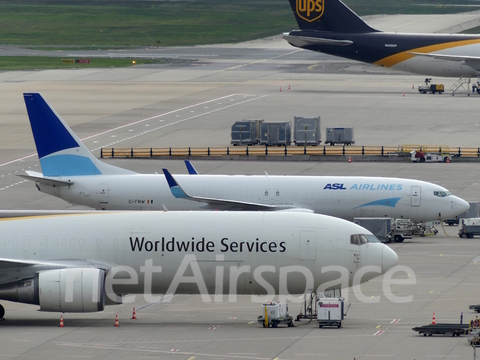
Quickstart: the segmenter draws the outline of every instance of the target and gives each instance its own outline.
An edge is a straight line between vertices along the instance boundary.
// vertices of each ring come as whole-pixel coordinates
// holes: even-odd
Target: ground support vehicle
[[[426,78],[425,81],[425,85],[418,86],[418,91],[423,94],[429,93],[433,94],[437,93],[442,94],[444,91],[444,85],[442,84],[430,84],[430,83],[432,79],[430,78]]]
[[[418,150],[412,150],[410,153],[410,160],[413,162],[417,162],[421,163],[428,162],[443,162],[447,163],[451,161],[452,157],[453,156],[448,153],[426,153],[421,150],[417,151]]]
[[[469,327],[468,341],[470,345],[477,347],[480,346],[480,321],[477,316],[477,318],[476,319],[470,320]]]
[[[432,336],[433,334],[437,334],[453,336],[458,336],[470,333],[469,332],[469,324],[440,323],[435,324],[431,324],[412,328],[412,330],[424,336]]]
[[[274,302],[273,301],[262,304],[263,315],[259,316],[257,320],[259,324],[263,325],[263,327],[269,327],[276,328],[280,324],[285,324],[289,327],[293,327],[293,317],[288,314],[288,305],[285,303]]]
[[[478,305],[471,305],[470,304],[469,309],[476,311],[478,313],[480,313],[480,304],[476,304]]]
[[[465,218],[460,220],[458,235],[459,237],[464,238],[472,238],[476,235],[480,235],[480,218]]]
[[[330,298],[318,297],[317,300],[317,320],[320,328],[327,326],[331,326],[335,327],[340,328],[345,315],[344,308],[344,298]]]
[[[444,220],[444,224],[445,222],[448,226],[452,226],[460,224],[459,223],[459,222],[458,218],[450,218],[452,219],[448,219]]]
[[[390,243],[392,240],[397,243],[402,242],[406,239],[411,239],[414,235],[425,236],[429,234],[435,234],[439,232],[432,226],[426,226],[422,223],[414,223],[409,220],[411,219],[395,219],[388,217],[362,218],[354,218],[354,223],[364,227],[370,231],[381,241],[385,243]]]

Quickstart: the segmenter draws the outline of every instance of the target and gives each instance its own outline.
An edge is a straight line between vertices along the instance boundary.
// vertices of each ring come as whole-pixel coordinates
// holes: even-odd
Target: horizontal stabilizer
[[[317,45],[340,46],[348,46],[353,44],[353,41],[349,40],[338,40],[323,38],[312,37],[300,36],[296,36],[288,34],[284,34],[282,37],[292,45],[300,48],[311,45]]]
[[[69,180],[66,181],[57,179],[49,178],[44,177],[43,174],[31,171],[27,171],[27,174],[20,174],[16,176],[18,176],[28,180],[41,183],[41,184],[59,186],[69,186],[75,183]]]
[[[299,208],[292,205],[272,205],[239,201],[233,200],[202,197],[193,196],[186,193],[170,173],[167,169],[163,169],[167,181],[173,196],[179,199],[184,199],[203,203],[233,210],[252,211],[282,211],[305,212],[313,212],[312,210],[308,209]]]

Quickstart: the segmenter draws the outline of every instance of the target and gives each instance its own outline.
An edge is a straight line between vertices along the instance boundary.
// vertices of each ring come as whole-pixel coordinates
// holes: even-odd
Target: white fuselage
[[[286,292],[286,288],[282,288],[282,274],[288,273],[288,293],[304,293],[308,282],[304,272],[309,273],[313,282],[307,285],[316,288],[321,284],[339,277],[338,271],[321,272],[327,266],[339,266],[348,270],[350,283],[358,269],[367,265],[377,266],[378,271],[363,276],[362,282],[379,275],[395,265],[398,258],[392,250],[382,243],[351,244],[351,234],[370,234],[366,229],[344,220],[316,214],[271,212],[153,212],[93,213],[89,214],[9,219],[0,220],[0,252],[2,259],[60,264],[80,260],[93,264],[104,264],[112,271],[121,266],[137,274],[138,280],[126,285],[115,285],[115,293],[141,294],[146,293],[196,293],[205,289],[210,294],[214,293],[263,294],[267,292],[264,283],[268,282],[277,293]],[[15,269],[14,263],[0,273],[0,284],[27,278],[40,269],[22,265]],[[172,289],[172,282],[176,276],[194,277],[200,274],[200,281],[183,281]],[[124,270],[116,273],[126,279],[135,278]],[[148,277],[149,267],[154,270]]]
[[[464,200],[452,195],[444,197],[435,196],[434,191],[449,192],[445,189],[434,184],[416,180],[395,178],[319,176],[251,176],[229,175],[174,175],[177,182],[189,195],[204,197],[274,205],[289,205],[323,214],[351,220],[355,217],[366,217],[387,216],[397,218],[407,218],[419,221],[430,221],[454,217],[468,210],[469,206]],[[163,210],[164,206],[169,210],[224,210],[228,208],[182,199],[174,198],[163,175],[155,175],[133,174],[134,175],[113,175],[68,177],[74,184],[70,186],[53,186],[38,184],[41,191],[61,198],[69,202],[87,206],[97,209],[116,210]]]

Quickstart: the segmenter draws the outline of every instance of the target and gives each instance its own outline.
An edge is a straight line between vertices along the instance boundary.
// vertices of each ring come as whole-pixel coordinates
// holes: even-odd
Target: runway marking
[[[117,351],[130,351],[151,353],[162,354],[172,354],[173,351],[175,354],[184,355],[194,355],[196,358],[201,356],[209,358],[226,358],[239,359],[262,360],[271,360],[271,357],[257,357],[241,355],[214,354],[205,353],[205,354],[200,353],[184,352],[179,351],[179,349],[172,349],[168,351],[153,349],[129,348],[116,347],[114,348],[111,346],[105,346],[105,344],[100,344],[96,345],[92,344],[63,343],[56,343],[61,346],[75,347],[97,349],[105,349]]]
[[[137,134],[130,137],[125,138],[121,140],[100,146],[90,151],[96,151],[103,147],[107,147],[112,145],[118,143],[138,137],[153,131],[155,131],[174,125],[190,120],[207,115],[223,110],[239,105],[245,104],[246,103],[264,98],[270,95],[255,96],[257,95],[249,95],[254,97],[234,104],[227,105],[223,107],[192,116],[184,119],[175,121],[143,132]],[[238,93],[233,95],[239,95]]]
[[[211,326],[207,329],[211,330],[215,330],[220,326]]]
[[[372,335],[375,336],[379,336],[383,334],[384,332],[384,330],[380,330],[378,331],[374,334]]]
[[[294,354],[294,356],[328,356],[328,354],[305,354],[299,353],[301,354]]]
[[[390,322],[391,324],[395,324],[399,322],[401,319],[395,319]]]
[[[376,327],[377,329],[381,327],[381,325],[377,325]]]

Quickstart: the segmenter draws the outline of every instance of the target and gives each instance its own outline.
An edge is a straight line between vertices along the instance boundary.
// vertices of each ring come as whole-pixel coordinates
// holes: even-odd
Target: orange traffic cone
[[[403,98],[405,96],[405,92],[403,90]]]
[[[436,321],[435,316],[435,312],[433,312],[432,325],[436,325],[437,324]]]
[[[61,315],[59,327],[64,327],[63,316],[64,315]]]
[[[288,90],[290,90],[290,85],[289,83]]]
[[[114,327],[119,327],[118,314],[116,314],[115,322]]]
[[[412,82],[412,89],[414,89],[414,84]]]
[[[282,92],[281,85],[280,88],[279,92]]]
[[[352,161],[350,156],[349,155],[348,162],[349,163],[353,162]]]
[[[131,319],[137,319],[135,310],[135,306],[133,309],[133,314]]]
[[[448,156],[447,158],[447,164],[451,163],[450,162],[450,158]]]

